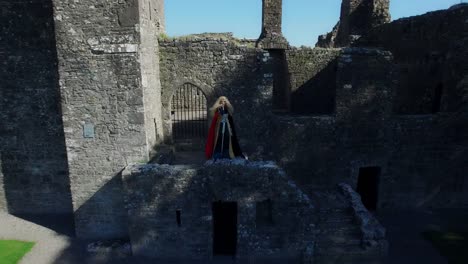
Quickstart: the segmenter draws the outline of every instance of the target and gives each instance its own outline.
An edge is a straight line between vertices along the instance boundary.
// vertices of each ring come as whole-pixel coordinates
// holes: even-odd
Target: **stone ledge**
[[[353,190],[348,184],[342,183],[338,185],[341,191],[345,196],[350,201],[354,216],[360,225],[361,233],[362,231],[361,246],[366,249],[369,248],[378,248],[382,255],[388,255],[388,243],[385,237],[386,231],[384,227],[380,223],[364,206],[362,203],[360,195]]]

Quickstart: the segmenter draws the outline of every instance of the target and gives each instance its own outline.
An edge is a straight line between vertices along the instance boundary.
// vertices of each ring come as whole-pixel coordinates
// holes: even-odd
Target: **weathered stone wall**
[[[276,149],[277,158],[289,174],[305,186],[316,188],[325,187],[341,182],[347,182],[356,189],[360,167],[374,166],[381,167],[378,204],[378,208],[451,207],[466,207],[468,203],[467,197],[462,194],[467,189],[466,178],[467,165],[462,157],[466,156],[468,149],[467,130],[466,93],[467,89],[466,81],[460,82],[457,87],[462,95],[463,104],[457,113],[441,113],[434,115],[396,115],[393,111],[398,88],[398,66],[394,64],[390,53],[375,50],[354,48],[346,50],[339,56],[336,89],[336,108],[335,115],[303,117],[285,116],[278,119]]]
[[[187,166],[151,165],[129,166],[123,173],[126,206],[128,213],[133,254],[161,259],[211,259],[213,255],[213,226],[212,203],[216,201],[224,201],[237,202],[237,242],[236,259],[248,260],[267,258],[273,259],[296,260],[312,256],[315,236],[316,211],[310,200],[283,171],[271,162],[261,162],[231,161],[227,160],[209,164],[202,167]],[[261,222],[262,215],[257,215],[258,202],[264,202],[267,198],[271,200],[272,223]],[[180,210],[181,224],[179,227],[176,220],[176,210]]]
[[[336,120],[334,116],[284,116],[277,119],[275,134],[275,140],[273,146],[273,150],[280,165],[285,169],[288,174],[303,186],[312,186],[315,188],[332,186],[342,179],[337,179],[335,166],[338,153],[336,149]]]
[[[293,48],[286,51],[287,66],[290,80],[291,100],[291,112],[297,114],[313,114],[317,115],[324,114],[333,114],[335,109],[336,85],[337,58],[340,53],[340,49],[302,48],[299,49]]]
[[[468,7],[465,3],[446,10],[431,12],[424,15],[398,20],[371,30],[368,36],[355,43],[360,46],[380,46],[393,53],[398,71],[397,79],[399,83],[396,90],[392,126],[394,133],[392,139],[393,147],[388,168],[388,180],[391,184],[385,198],[391,207],[410,206],[430,206],[453,207],[468,205],[467,197],[461,194],[467,190],[466,178],[467,166],[463,157],[468,154],[468,142],[465,136],[468,130],[466,122],[468,116],[466,96],[467,87],[468,65],[466,65],[468,40],[465,33],[468,29],[466,21],[468,17]]]
[[[281,164],[285,167],[289,175],[306,185],[312,185],[316,187],[325,187],[341,182],[353,182],[353,187],[358,179],[349,179],[345,175],[361,162],[372,164],[381,159],[385,161],[385,149],[380,149],[376,146],[384,146],[388,136],[386,132],[386,117],[392,103],[393,82],[391,78],[392,66],[390,54],[373,50],[352,50],[346,49],[340,56],[337,63],[336,96],[336,104],[332,115],[327,116],[297,117],[286,117],[280,118],[276,138],[281,139],[275,151]]]
[[[272,77],[269,53],[253,47],[253,42],[237,40],[225,34],[211,36],[195,35],[179,39],[160,40],[161,65],[162,101],[164,112],[163,116],[167,143],[171,143],[171,125],[170,114],[172,97],[176,90],[188,82],[201,89],[207,98],[209,108],[219,96],[224,95],[228,97],[234,108],[234,120],[236,124],[236,129],[242,150],[249,155],[260,156],[265,155],[265,146],[271,138],[272,101]],[[205,128],[208,130],[211,114]]]
[[[264,0],[264,32],[271,32],[270,48],[281,48],[271,52],[254,48],[254,41],[237,40],[226,34],[216,34],[158,41],[157,35],[164,32],[163,0],[123,0],[101,1],[31,0],[33,1],[2,1],[0,57],[5,66],[0,71],[0,209],[15,213],[69,213],[74,210],[78,236],[87,238],[127,236],[127,216],[123,206],[120,170],[130,162],[146,162],[155,144],[171,141],[170,101],[175,91],[187,83],[198,86],[207,98],[209,107],[219,95],[228,95],[235,108],[234,116],[242,149],[252,158],[262,159],[275,157],[295,179],[305,185],[322,188],[345,181],[355,188],[360,167],[381,166],[379,207],[416,207],[421,206],[468,207],[466,178],[468,149],[468,70],[467,5],[388,23],[388,0],[344,0],[341,21],[327,38],[327,47],[345,45],[364,34],[354,45],[380,47],[393,53],[393,63],[390,53],[360,48],[347,50],[295,49],[281,51],[288,46],[281,34],[279,1]],[[283,85],[286,79],[292,91],[291,113],[311,116],[276,116],[272,114],[274,84]],[[288,77],[274,79],[285,69],[275,69],[271,54],[276,54],[278,59],[286,58]]]
[[[439,111],[446,112],[457,111],[461,104],[461,93],[456,87],[468,72],[468,66],[463,62],[467,57],[466,47],[468,44],[468,40],[465,33],[468,29],[466,21],[468,17],[468,5],[463,5],[458,8],[433,12],[419,16],[397,20],[373,29],[368,36],[357,42],[356,46],[370,46],[381,47],[392,52],[399,67],[399,87],[397,91],[397,99],[394,111],[398,114],[431,114]],[[436,93],[440,89],[440,96]]]
[[[256,44],[258,48],[259,47],[267,50],[270,49],[287,49],[289,45],[287,41],[282,34],[282,0],[262,0],[262,29],[261,34]]]
[[[395,79],[395,69],[390,52],[371,49],[345,49],[338,63],[336,123],[337,127],[336,133],[337,155],[337,161],[335,171],[337,177],[350,184],[356,190],[360,167],[380,166],[383,174],[385,174],[393,140],[392,129],[390,125],[396,84]],[[390,182],[381,179],[380,186],[380,193],[385,193]]]
[[[391,144],[391,150],[387,167],[387,172],[383,176],[387,186],[383,186],[382,198],[383,206],[398,208],[403,207],[468,207],[466,176],[467,168],[466,157],[468,150],[468,141],[465,136],[468,132],[468,126],[464,121],[468,117],[467,113],[462,117],[455,117],[447,115],[407,116],[395,116],[392,126],[393,130],[393,140]]]
[[[147,0],[148,4],[148,7],[149,19],[154,22],[154,26],[155,26],[158,33],[165,33],[166,24],[165,23],[164,0]]]
[[[390,0],[342,0],[340,19],[338,23],[331,32],[325,35],[319,36],[317,44],[318,47],[344,47],[348,46],[356,40],[367,33],[371,29],[377,26],[390,22],[389,4]]]
[[[164,24],[160,22],[164,21],[163,5],[163,0],[146,0],[139,3],[140,31],[139,59],[141,70],[141,84],[143,88],[143,95],[145,110],[145,121],[147,142],[148,152],[153,151],[152,147],[161,142],[163,138],[163,134],[161,108],[161,89],[159,63],[159,53],[158,34],[164,33]]]
[[[0,210],[6,210],[15,214],[65,214],[72,213],[70,187],[64,138],[60,107],[60,94],[58,84],[57,59],[52,4],[52,0],[16,1],[5,0],[0,3],[1,14],[0,21],[0,83],[0,179]]]
[[[77,235],[84,238],[122,237],[127,235],[127,223],[121,193],[121,181],[119,173],[128,163],[147,161],[151,143],[156,142],[157,108],[158,93],[157,72],[157,42],[151,43],[158,30],[155,22],[159,19],[153,9],[149,10],[150,2],[141,0],[95,2],[91,1],[70,2],[56,0],[54,4],[54,15],[55,21],[64,126]],[[152,100],[156,100],[155,105],[148,104]],[[145,36],[140,35],[140,31],[144,32]]]
[[[208,97],[208,104],[211,105],[218,95],[225,94],[230,98],[236,110],[238,129],[243,150],[253,158],[266,158],[273,154],[290,175],[302,184],[317,187],[327,187],[340,182],[346,182],[356,188],[360,167],[377,166],[381,168],[379,207],[406,207],[442,205],[442,199],[456,201],[451,191],[437,191],[441,170],[455,164],[457,168],[464,168],[460,159],[465,147],[460,147],[453,153],[455,145],[462,142],[454,135],[449,146],[443,144],[441,140],[446,130],[429,123],[408,125],[409,121],[394,114],[398,87],[398,68],[394,63],[391,53],[370,49],[325,50],[321,49],[294,49],[286,51],[286,56],[293,99],[291,105],[293,115],[297,113],[313,116],[275,115],[258,105],[270,105],[272,85],[271,62],[265,52],[238,46],[235,40],[215,39],[204,36],[194,36],[181,40],[167,40],[162,43],[162,79],[166,132],[170,136],[170,95],[185,83],[191,83],[200,87]],[[325,95],[309,93],[293,97],[303,87],[306,92],[312,92],[314,88],[321,88]],[[426,131],[434,131],[433,142],[422,143],[417,140],[425,137]],[[452,156],[456,154],[457,159],[445,162],[440,161],[438,152]],[[463,177],[453,168],[451,182],[461,182]],[[401,127],[411,126],[419,124],[409,136]],[[270,91],[266,94],[258,92],[264,82]],[[454,126],[461,119],[445,118],[444,124],[448,125],[450,119]],[[427,150],[426,153],[414,152],[418,145]],[[413,203],[400,203],[405,199],[412,199]],[[421,163],[412,160],[421,155]],[[445,206],[456,206],[447,202]],[[406,191],[397,192],[400,187]],[[426,182],[420,177],[427,177]]]

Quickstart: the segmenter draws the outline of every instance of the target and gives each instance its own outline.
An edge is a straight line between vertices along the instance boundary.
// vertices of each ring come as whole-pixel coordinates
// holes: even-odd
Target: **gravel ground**
[[[23,257],[20,264],[113,264],[144,264],[148,263],[155,264],[207,264],[206,261],[198,262],[194,261],[188,262],[184,261],[180,262],[157,261],[148,259],[132,257],[116,257],[115,254],[91,253],[86,251],[87,243],[73,237],[71,233],[72,227],[61,219],[45,218],[25,218],[31,221],[10,215],[4,212],[0,212],[0,239],[9,239],[31,241],[36,242],[32,250]],[[390,244],[390,256],[386,259],[385,264],[403,264],[410,263],[443,264],[448,263],[428,241],[423,240],[420,235],[422,231],[436,227],[443,229],[450,227],[459,230],[468,231],[468,210],[433,210],[435,211],[403,212],[379,212],[377,216],[387,229],[387,233]],[[251,261],[236,261],[231,258],[218,258],[208,262],[217,264],[246,263],[252,263]],[[289,263],[288,261],[279,261],[274,263]],[[50,226],[53,230],[44,226]],[[258,264],[263,262],[252,262]],[[271,261],[266,263],[273,264]]]
[[[383,211],[378,213],[377,216],[382,224],[386,227],[389,244],[389,256],[384,264],[411,264],[415,263],[434,264],[447,264],[448,262],[446,258],[440,255],[436,248],[428,241],[424,240],[421,234],[423,231],[432,230],[444,230],[446,231],[451,229],[461,231],[468,232],[468,210],[464,209],[436,209],[432,210],[402,211]]]
[[[71,244],[70,238],[64,235],[59,234],[52,230],[36,224],[11,215],[4,212],[0,212],[0,239],[5,239],[29,241],[36,242],[33,248],[24,256],[20,262],[20,264],[47,264],[54,263],[66,248],[69,248]]]
[[[119,257],[114,254],[90,253],[86,251],[86,247],[87,243],[73,237],[58,233],[53,230],[37,224],[9,214],[0,211],[0,239],[10,239],[36,242],[35,246],[23,258],[19,264],[150,264],[234,264],[249,264],[253,262],[247,261],[236,261],[231,257],[218,257],[209,262],[205,261],[159,261],[138,257]],[[53,228],[57,230],[65,230],[68,232],[69,227],[57,226],[64,222],[55,220],[57,223],[53,223]],[[254,262],[256,264],[283,264],[288,262],[278,260],[278,262],[264,261]],[[40,222],[45,219],[33,218],[34,222]],[[46,218],[49,222],[54,220]]]

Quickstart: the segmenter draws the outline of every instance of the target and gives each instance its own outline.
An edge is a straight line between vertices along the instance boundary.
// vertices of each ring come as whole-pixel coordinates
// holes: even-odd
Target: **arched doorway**
[[[207,100],[205,95],[200,88],[190,83],[185,83],[184,85],[176,90],[172,97],[171,108],[172,137],[175,144],[179,145],[185,145],[191,149],[203,147],[207,132]]]

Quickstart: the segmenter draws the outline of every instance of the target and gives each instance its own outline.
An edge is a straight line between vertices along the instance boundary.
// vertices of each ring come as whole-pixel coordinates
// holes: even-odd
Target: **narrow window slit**
[[[178,227],[181,227],[181,211],[182,210],[178,209],[176,211],[176,219]]]

